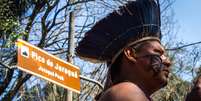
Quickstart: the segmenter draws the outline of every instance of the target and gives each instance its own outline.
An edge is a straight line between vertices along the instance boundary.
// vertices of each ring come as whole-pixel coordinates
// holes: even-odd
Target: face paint
[[[166,66],[162,63],[162,60],[160,56],[160,55],[159,55],[152,54],[143,56],[139,57],[136,58],[149,58],[150,60],[150,66],[155,73],[157,74],[162,70],[164,70],[162,69]]]
[[[165,66],[162,62],[162,60],[160,56],[158,55],[149,55],[150,59],[150,64],[152,68],[154,71],[155,72],[157,73],[161,71],[162,70],[164,70],[162,69],[166,67]]]

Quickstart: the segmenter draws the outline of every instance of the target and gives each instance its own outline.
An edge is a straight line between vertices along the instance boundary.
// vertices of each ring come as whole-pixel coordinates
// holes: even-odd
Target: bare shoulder
[[[115,85],[106,91],[100,99],[99,101],[148,101],[147,97],[145,95],[141,89],[139,87],[132,83],[128,82],[122,82],[124,83],[120,83],[116,85]]]

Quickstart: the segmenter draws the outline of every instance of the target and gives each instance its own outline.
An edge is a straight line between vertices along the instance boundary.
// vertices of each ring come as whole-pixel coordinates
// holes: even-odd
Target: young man
[[[137,48],[134,46],[124,48],[124,50],[121,57],[119,61],[119,63],[113,65],[115,66],[111,68],[112,73],[111,77],[113,82],[113,85],[103,93],[100,99],[100,101],[148,101],[152,99],[148,97],[152,94],[152,93],[163,87],[167,84],[168,77],[170,70],[170,63],[169,59],[165,56],[165,51],[159,41],[155,40],[147,40],[145,41],[138,44],[140,44]],[[113,72],[118,68],[114,74]]]
[[[159,3],[154,0],[137,0],[126,3],[126,5],[121,7],[97,23],[95,25],[92,29],[85,34],[85,36],[79,44],[76,50],[77,55],[85,59],[93,61],[98,61],[107,62],[108,66],[108,76],[106,81],[105,88],[101,94],[97,98],[97,100],[102,101],[151,101],[150,95],[156,91],[163,87],[167,84],[170,68],[171,63],[167,56],[165,55],[165,51],[163,47],[160,42],[161,37],[160,24],[160,14]]]

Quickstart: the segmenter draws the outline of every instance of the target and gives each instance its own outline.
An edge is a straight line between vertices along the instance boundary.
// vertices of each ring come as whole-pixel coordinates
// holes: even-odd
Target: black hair
[[[116,79],[117,75],[119,75],[120,74],[122,61],[123,55],[123,51],[117,58],[113,64],[112,64],[110,68],[111,70],[110,69],[111,80],[113,84],[116,84],[120,82],[120,81]]]
[[[117,58],[113,64],[110,63],[112,62],[107,62],[107,64],[109,68],[108,69],[108,73],[106,79],[105,85],[103,91],[96,96],[95,99],[96,100],[97,100],[102,96],[103,92],[104,92],[113,85],[118,83],[121,81],[116,78],[118,74],[119,76],[120,74],[122,61],[123,55],[123,51]]]

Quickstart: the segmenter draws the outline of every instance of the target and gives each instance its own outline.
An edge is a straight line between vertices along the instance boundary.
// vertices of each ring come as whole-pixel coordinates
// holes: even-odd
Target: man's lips
[[[164,66],[160,69],[163,71],[167,72],[169,75],[170,71],[170,68],[167,66],[163,64],[162,66]]]
[[[161,70],[164,71],[168,73],[169,75],[170,71],[171,70],[166,69]]]
[[[161,70],[164,72],[165,72],[166,77],[169,77],[170,71],[171,70],[165,68]]]

